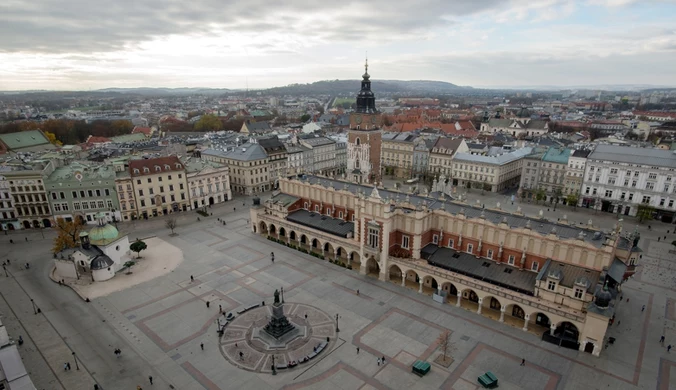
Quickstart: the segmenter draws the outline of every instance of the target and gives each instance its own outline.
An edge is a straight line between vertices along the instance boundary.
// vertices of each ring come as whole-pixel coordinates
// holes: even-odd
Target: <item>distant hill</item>
[[[218,95],[230,92],[233,90],[221,88],[188,88],[185,87],[181,88],[109,88],[96,90],[99,92],[112,92],[124,94],[149,95],[152,96],[181,95],[197,94],[204,95]]]
[[[285,86],[261,90],[260,92],[267,94],[282,95],[308,95],[325,94],[330,95],[353,94],[360,90],[361,80],[336,80],[330,81],[326,80],[307,84],[293,84]],[[403,81],[401,80],[374,80],[372,83],[372,90],[377,93],[447,93],[471,90],[471,87],[462,87],[451,83],[438,81],[422,80]]]

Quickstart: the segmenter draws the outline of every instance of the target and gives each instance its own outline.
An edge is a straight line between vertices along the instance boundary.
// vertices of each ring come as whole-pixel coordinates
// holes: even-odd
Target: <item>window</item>
[[[646,189],[650,190],[654,190],[654,184],[656,183],[649,182],[647,183],[646,184]]]
[[[632,186],[634,189],[637,185],[637,180],[633,180],[632,182]]]
[[[670,200],[668,204],[668,207],[671,207],[669,208],[673,207],[674,203],[674,200]]]
[[[409,237],[407,236],[403,236],[402,239],[402,248],[408,249],[409,247]]]
[[[63,211],[67,211],[69,210],[69,206],[68,203],[62,203],[62,207]]]
[[[510,265],[514,265],[515,263],[515,256],[513,255],[509,255],[508,258],[508,264]]]
[[[74,210],[79,210],[81,209],[80,204],[79,202],[73,202],[73,206]]]
[[[609,190],[606,190],[605,193],[605,197],[612,197],[613,191]]]
[[[95,201],[90,201],[90,208],[92,209],[96,209],[97,207],[97,202]]]
[[[105,189],[104,192],[106,196],[110,196],[110,191],[109,189]]]
[[[143,190],[141,188],[139,191],[139,196],[144,196]]]
[[[373,248],[378,248],[379,240],[379,235],[378,237],[379,229],[369,228],[368,233],[368,244]]]
[[[489,259],[493,259],[493,250],[488,248],[486,257]]]
[[[52,192],[51,195],[52,199],[55,200],[57,199],[57,194],[56,192]]]
[[[317,205],[315,205],[315,212],[319,212],[319,206]]]
[[[113,207],[113,205],[112,200],[108,200],[106,201],[107,207],[107,208],[112,209]]]
[[[142,199],[140,202],[141,207],[145,207],[145,200]]]
[[[470,253],[470,255],[473,251],[473,244],[467,244],[466,250],[467,248],[467,253]]]
[[[531,270],[534,271],[538,271],[539,267],[539,263],[535,261],[534,261],[531,266]]]
[[[59,212],[61,211],[61,205],[59,203],[55,203],[54,206],[54,211]]]
[[[651,199],[651,197],[649,196],[643,196],[642,201],[642,203],[650,203]]]
[[[180,182],[179,186],[180,190],[183,190],[184,187],[182,182],[181,184]]]
[[[153,188],[149,188],[149,195],[154,195],[154,190]]]
[[[80,197],[83,198],[85,197],[85,191],[81,190],[80,193]]]
[[[89,197],[93,197],[94,195],[94,194],[93,190],[87,190],[87,193]]]
[[[576,299],[582,299],[583,297],[584,290],[576,287],[574,290],[574,295]]]
[[[170,191],[174,191],[174,186],[173,185],[169,185],[169,189]]]
[[[454,240],[453,239],[449,239],[448,242],[448,246],[449,248],[453,248],[454,242]]]
[[[164,192],[164,188],[165,187],[161,186],[158,188],[160,189],[160,193],[163,193]]]
[[[655,173],[650,173],[648,179],[651,180],[655,180],[657,178],[657,174]]]
[[[436,244],[434,245],[438,244],[439,240],[439,236],[435,234],[434,236],[433,234],[433,241],[432,239],[433,244]]]
[[[81,205],[83,210],[87,210],[89,209],[89,205],[88,202],[82,202],[82,204]]]
[[[172,176],[170,175],[168,175],[168,180],[172,180]]]
[[[162,177],[160,177],[162,176],[158,177],[158,181],[161,182],[162,182]]]
[[[141,184],[141,180],[139,180],[141,179],[137,180],[137,184],[140,185]]]
[[[304,207],[302,208],[307,209],[308,209],[308,202],[304,202]]]
[[[97,189],[96,192],[96,196],[99,197],[101,196],[101,192],[100,189]]]
[[[611,169],[610,170],[610,174],[616,174],[618,173],[618,169],[614,168],[613,168]]]
[[[72,197],[74,198],[78,198],[77,191],[72,191]]]
[[[659,205],[661,207],[663,207],[666,201],[666,199],[665,198],[661,198]]]
[[[549,281],[548,284],[548,290],[553,291],[557,290],[556,289],[556,282],[554,281]]]
[[[153,198],[155,197],[151,198],[150,197],[151,205],[155,205],[155,198]]]
[[[628,198],[629,201],[632,201],[633,199],[633,195],[634,195],[633,193],[629,193]]]

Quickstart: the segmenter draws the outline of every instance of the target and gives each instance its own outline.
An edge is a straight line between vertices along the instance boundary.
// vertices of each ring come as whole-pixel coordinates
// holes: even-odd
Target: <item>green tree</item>
[[[538,189],[535,193],[536,204],[537,203],[539,203],[539,201],[544,200],[546,196],[546,193],[544,189]]]
[[[575,207],[577,207],[578,199],[579,201],[579,196],[576,194],[569,194],[566,198],[566,203]]]
[[[305,114],[301,116],[300,119],[301,122],[306,122],[312,117],[308,114]]]
[[[206,114],[201,117],[195,124],[195,130],[200,131],[216,131],[222,129],[223,125],[219,118],[215,115],[211,114]]]
[[[137,253],[137,258],[141,257],[140,256],[140,252],[147,249],[147,245],[146,243],[142,241],[137,239],[137,240],[129,246],[132,251]]]
[[[639,204],[637,211],[637,215],[636,215],[640,223],[651,220],[653,219],[653,215],[654,209],[653,207],[646,204],[641,204],[640,206]]]
[[[131,267],[136,264],[135,263],[134,261],[128,261],[123,264],[124,268],[127,268],[128,271],[127,274],[131,274]]]

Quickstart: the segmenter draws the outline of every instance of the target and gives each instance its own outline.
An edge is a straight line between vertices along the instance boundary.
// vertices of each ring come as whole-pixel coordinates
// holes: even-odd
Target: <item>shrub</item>
[[[347,269],[352,270],[353,269],[351,265],[347,265]]]
[[[330,264],[331,263],[334,263],[333,260],[329,259]]]

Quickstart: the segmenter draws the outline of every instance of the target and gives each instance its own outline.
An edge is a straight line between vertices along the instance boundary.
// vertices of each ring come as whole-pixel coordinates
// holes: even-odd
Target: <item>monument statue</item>
[[[278,290],[275,290],[274,295],[274,302],[272,306],[272,315],[267,325],[263,329],[264,332],[278,340],[289,333],[295,331],[295,326],[289,322],[283,311],[283,305],[280,301],[280,294]]]

